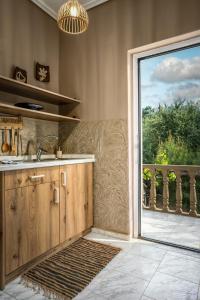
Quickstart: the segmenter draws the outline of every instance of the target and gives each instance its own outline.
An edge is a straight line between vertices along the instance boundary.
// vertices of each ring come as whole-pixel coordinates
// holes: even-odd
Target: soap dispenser
[[[56,156],[57,156],[58,159],[61,159],[62,157],[62,151],[59,145],[57,152]]]

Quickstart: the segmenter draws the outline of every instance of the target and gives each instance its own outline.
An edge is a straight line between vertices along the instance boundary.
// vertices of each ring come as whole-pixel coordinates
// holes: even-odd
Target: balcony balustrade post
[[[176,170],[175,175],[176,173],[176,213],[178,214],[182,214],[183,210],[182,209],[182,201],[183,197],[182,190],[182,183],[181,172]]]
[[[156,210],[156,170],[155,168],[151,168],[150,171],[152,175],[151,180],[150,196],[150,209],[155,210]]]
[[[169,184],[168,173],[168,169],[162,170],[163,178],[163,211],[164,211],[168,212],[169,210]]]
[[[196,176],[195,172],[191,171],[189,171],[190,181],[190,208],[189,215],[193,216],[197,216],[197,202],[196,185],[196,181],[195,174]]]

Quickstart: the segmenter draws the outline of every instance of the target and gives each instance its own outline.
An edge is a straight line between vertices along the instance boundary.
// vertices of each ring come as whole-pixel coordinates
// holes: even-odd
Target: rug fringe
[[[57,300],[70,300],[72,299],[68,297],[63,295],[59,295],[56,291],[56,293],[52,291],[38,283],[33,283],[35,282],[31,281],[23,276],[20,280],[20,284],[22,284],[25,288],[29,288],[32,289],[35,294],[41,294],[46,297],[50,299]]]

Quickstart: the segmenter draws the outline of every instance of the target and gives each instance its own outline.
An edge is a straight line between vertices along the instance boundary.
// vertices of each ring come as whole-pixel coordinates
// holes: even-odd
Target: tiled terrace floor
[[[200,300],[200,254],[154,243],[141,240],[126,241],[95,233],[90,233],[87,238],[96,241],[113,245],[123,249],[107,266],[103,271],[99,273],[96,277],[74,300],[140,300]],[[3,294],[1,294],[0,298],[6,300],[18,299],[19,300],[43,300],[48,299],[41,295],[35,295],[33,291],[22,286],[18,279],[7,285]]]
[[[151,238],[181,245],[194,248],[200,249],[200,218],[197,218],[186,216],[172,214],[153,211],[143,209],[142,216],[142,235],[145,237]]]

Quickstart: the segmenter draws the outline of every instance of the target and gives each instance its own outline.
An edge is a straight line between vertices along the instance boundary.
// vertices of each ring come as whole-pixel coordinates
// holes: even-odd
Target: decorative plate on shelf
[[[27,109],[34,110],[38,110],[38,111],[43,109],[44,107],[42,105],[31,103],[25,102],[23,103],[16,103],[15,106]]]

